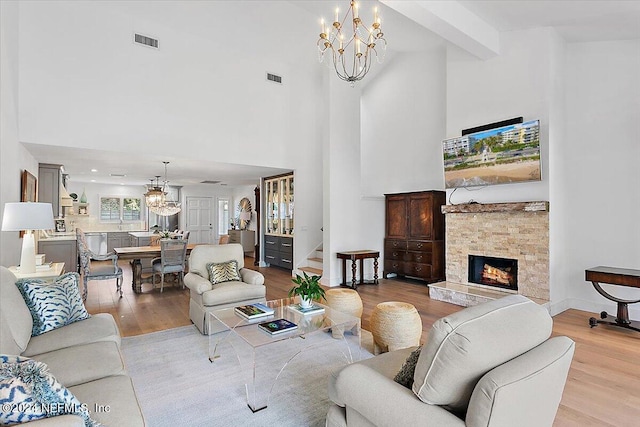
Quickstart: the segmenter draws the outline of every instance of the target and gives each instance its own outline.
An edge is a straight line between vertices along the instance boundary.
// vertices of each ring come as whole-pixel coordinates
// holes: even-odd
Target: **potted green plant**
[[[319,283],[321,276],[315,275],[310,276],[305,272],[303,272],[303,277],[296,273],[296,278],[292,279],[292,282],[296,285],[289,290],[288,295],[290,297],[298,295],[301,300],[300,307],[307,308],[311,306],[313,300],[325,299],[325,292]]]

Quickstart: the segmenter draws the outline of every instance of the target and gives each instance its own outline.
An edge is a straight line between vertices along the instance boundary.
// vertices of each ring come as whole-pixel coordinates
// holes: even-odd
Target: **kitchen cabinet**
[[[38,178],[38,202],[51,203],[54,217],[60,217],[60,188],[62,175],[61,174],[61,165],[40,163],[39,165]]]
[[[153,232],[128,232],[130,241],[129,247],[133,247],[146,246],[150,246],[151,238],[154,234]],[[152,259],[142,259],[141,261],[143,273],[148,273],[152,271]]]
[[[38,254],[45,254],[45,262],[65,262],[65,271],[69,272],[73,272],[77,271],[78,265],[77,247],[75,239],[46,239],[38,241]]]
[[[113,248],[131,247],[131,237],[128,232],[107,232],[107,252],[113,252]]]
[[[230,237],[229,243],[238,243],[242,245],[244,253],[251,253],[254,251],[255,243],[255,232],[252,230],[227,230]]]
[[[431,282],[444,280],[445,274],[444,244],[445,228],[444,216],[441,212],[441,206],[446,204],[446,194],[442,191],[424,191],[419,192],[392,194],[386,194],[384,256],[384,278],[391,273],[401,276],[407,276]]]

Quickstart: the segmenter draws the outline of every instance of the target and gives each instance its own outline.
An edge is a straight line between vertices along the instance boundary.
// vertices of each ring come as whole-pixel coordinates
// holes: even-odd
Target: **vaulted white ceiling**
[[[383,26],[388,43],[389,61],[397,53],[425,51],[450,42],[483,59],[499,53],[499,40],[508,31],[541,27],[552,27],[568,42],[586,42],[640,38],[640,1],[558,0],[513,1],[507,0],[463,0],[455,1],[363,0],[360,7],[364,22],[371,21],[370,11],[375,4],[379,7]],[[266,54],[277,56],[283,62],[314,59],[314,55],[300,55],[301,45],[313,53],[319,29],[320,17],[331,20],[336,6],[341,8],[341,16],[348,6],[348,0],[330,1],[246,1],[170,1],[94,2],[94,7],[108,8],[111,13],[143,15],[147,20],[159,22],[174,29],[228,44],[236,55]],[[172,161],[169,169],[170,179],[174,185],[187,185],[207,180],[219,180],[232,185],[254,184],[259,177],[279,173],[278,169],[255,166],[233,165],[175,157],[159,157],[150,152],[144,162],[137,158],[127,158],[111,152],[26,144],[27,148],[39,162],[63,164],[73,180],[112,183],[146,184],[154,175],[163,175],[162,160]],[[109,173],[128,175],[124,178],[110,178]],[[298,9],[298,15],[307,18],[299,20],[291,10]],[[90,173],[89,168],[96,168],[100,173]],[[308,28],[315,21],[319,25]]]

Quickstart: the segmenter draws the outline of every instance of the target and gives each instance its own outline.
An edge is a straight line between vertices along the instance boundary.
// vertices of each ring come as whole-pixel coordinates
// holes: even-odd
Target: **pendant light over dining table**
[[[169,182],[167,179],[167,167],[168,161],[163,161],[165,171],[165,175],[162,188],[158,185],[158,178],[161,176],[156,176],[155,181],[155,185],[152,183],[150,187],[144,195],[146,204],[151,212],[161,216],[171,216],[181,212],[181,203],[167,199],[167,187]]]

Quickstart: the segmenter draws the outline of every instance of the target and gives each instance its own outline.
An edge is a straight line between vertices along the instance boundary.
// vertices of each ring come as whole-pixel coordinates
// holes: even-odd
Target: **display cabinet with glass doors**
[[[294,177],[292,173],[287,175],[265,179],[265,193],[266,219],[265,234],[271,235],[290,236],[294,234]]]

